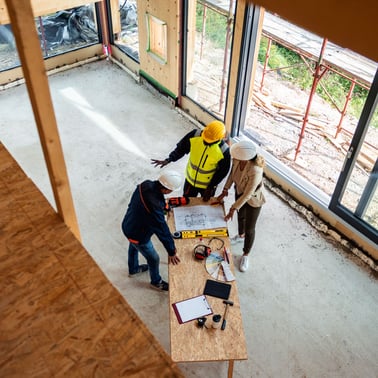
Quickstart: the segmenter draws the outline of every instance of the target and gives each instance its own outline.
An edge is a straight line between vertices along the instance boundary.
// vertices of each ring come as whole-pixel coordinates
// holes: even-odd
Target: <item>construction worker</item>
[[[180,188],[183,178],[179,173],[172,171],[166,171],[155,181],[147,180],[138,185],[132,196],[125,216],[122,223],[122,231],[129,241],[128,258],[129,277],[149,270],[152,287],[163,291],[168,291],[169,287],[168,283],[162,280],[159,271],[160,258],[151,241],[152,234],[155,234],[168,252],[168,263],[175,265],[181,261],[177,255],[173,237],[166,222],[164,210],[166,202],[164,196]],[[139,265],[138,251],[147,259],[147,264]]]
[[[170,153],[168,158],[164,160],[159,160],[151,159],[152,163],[156,167],[160,166],[162,168],[171,162],[175,162],[187,154],[190,154],[186,168],[186,177],[183,192],[183,196],[188,197],[196,197],[199,193],[206,203],[210,198],[214,196],[217,186],[229,172],[231,161],[228,144],[224,140],[226,133],[225,125],[219,121],[211,121],[202,131],[198,129],[193,130],[184,136],[177,144],[175,149]]]
[[[225,217],[226,222],[231,219],[237,210],[238,228],[238,233],[235,237],[231,238],[231,244],[243,243],[243,254],[240,263],[240,271],[245,272],[248,268],[248,257],[253,245],[255,237],[255,227],[262,207],[266,200],[263,191],[263,176],[265,161],[262,155],[257,154],[257,150],[255,144],[251,141],[244,140],[232,145],[230,149],[232,160],[232,166],[231,171],[226,181],[221,195],[216,198],[220,203],[224,197],[228,196],[228,192],[233,184],[235,187],[235,201],[231,206],[228,213]]]

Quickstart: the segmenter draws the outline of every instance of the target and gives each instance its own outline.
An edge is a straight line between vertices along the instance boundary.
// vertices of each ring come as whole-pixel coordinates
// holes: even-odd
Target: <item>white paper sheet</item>
[[[209,304],[205,295],[201,295],[196,297],[185,300],[172,304],[173,307],[178,319],[179,323],[184,323],[207,315],[212,314],[212,310]]]
[[[178,207],[173,209],[175,222],[176,231],[185,231],[189,230],[192,231],[212,229],[227,228],[227,223],[224,219],[224,212],[222,206],[213,206],[200,205],[196,206],[186,206]]]

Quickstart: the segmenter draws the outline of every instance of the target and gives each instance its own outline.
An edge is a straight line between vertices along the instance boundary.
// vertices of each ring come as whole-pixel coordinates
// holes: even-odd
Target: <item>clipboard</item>
[[[209,304],[205,295],[201,295],[181,301],[172,304],[173,309],[175,313],[180,324],[182,324],[201,317],[212,314],[213,312]]]

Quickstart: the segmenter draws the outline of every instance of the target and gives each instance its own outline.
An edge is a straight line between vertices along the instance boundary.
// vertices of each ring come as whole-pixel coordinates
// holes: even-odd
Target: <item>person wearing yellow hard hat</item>
[[[163,167],[170,163],[181,159],[184,155],[189,154],[189,158],[186,168],[183,196],[188,197],[196,197],[199,195],[207,202],[214,196],[218,184],[225,178],[229,171],[231,163],[231,158],[228,145],[224,139],[226,134],[226,129],[223,122],[216,120],[211,122],[202,130],[195,129],[188,133],[177,143],[176,147],[165,160],[150,159],[156,167]]]
[[[265,164],[263,156],[258,154],[255,144],[252,141],[246,140],[235,143],[231,146],[230,150],[232,158],[232,166],[231,171],[226,181],[221,195],[217,197],[217,201],[221,202],[226,197],[231,186],[235,185],[235,201],[231,206],[229,211],[225,218],[226,222],[231,219],[237,210],[238,228],[238,235],[231,239],[231,244],[235,244],[239,242],[243,242],[243,254],[241,258],[239,267],[240,271],[245,272],[249,266],[248,257],[253,245],[255,237],[255,228],[262,206],[266,202],[263,190],[263,171]]]

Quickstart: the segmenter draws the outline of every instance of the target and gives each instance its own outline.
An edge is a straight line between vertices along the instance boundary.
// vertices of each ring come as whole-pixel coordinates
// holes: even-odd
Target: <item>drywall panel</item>
[[[31,0],[32,7],[33,13],[35,17],[57,12],[57,11],[76,7],[90,3],[95,2],[90,0],[66,0],[55,2],[57,1],[45,0]],[[0,24],[9,24],[10,20],[7,9],[6,5],[5,0],[0,0]],[[20,6],[22,5],[20,1]]]
[[[173,0],[165,0],[145,1],[139,0],[138,6],[139,44],[140,66],[141,74],[156,85],[162,90],[173,97],[177,97],[178,93],[179,83],[178,79],[179,73],[179,49],[180,45],[179,22],[179,1]],[[148,18],[152,19],[152,23],[148,26]],[[166,56],[159,55],[166,50]],[[162,38],[160,41],[154,37]]]

